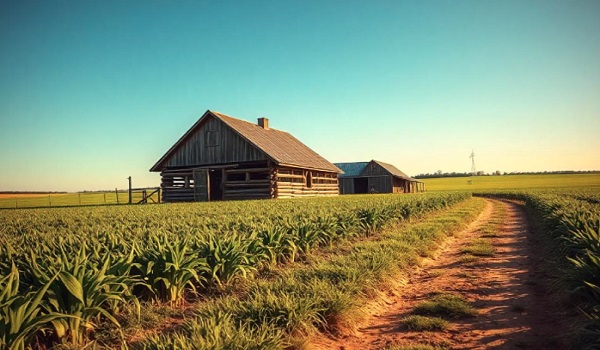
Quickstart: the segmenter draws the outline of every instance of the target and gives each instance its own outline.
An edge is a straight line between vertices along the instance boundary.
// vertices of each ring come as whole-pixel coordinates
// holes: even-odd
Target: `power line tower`
[[[472,175],[476,175],[475,159],[475,155],[473,150],[470,156],[470,157],[472,161],[471,172]]]

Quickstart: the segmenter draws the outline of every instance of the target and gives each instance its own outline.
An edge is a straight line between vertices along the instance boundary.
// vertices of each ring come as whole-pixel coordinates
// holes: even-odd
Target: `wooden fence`
[[[134,188],[130,191],[126,190],[118,190],[112,191],[51,194],[27,195],[25,196],[17,194],[11,195],[0,196],[0,209],[19,208],[67,207],[78,206],[109,205],[138,204],[161,203],[161,192],[160,188]]]

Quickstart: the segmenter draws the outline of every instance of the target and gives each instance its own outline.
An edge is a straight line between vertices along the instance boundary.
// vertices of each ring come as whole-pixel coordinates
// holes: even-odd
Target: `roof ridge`
[[[233,119],[237,121],[243,122],[257,127],[261,127],[255,123],[242,119],[230,116],[230,115],[216,111],[211,110],[207,110],[211,113],[216,116],[220,118],[223,117]],[[286,131],[275,128],[269,127],[268,129],[264,129],[264,130],[269,131],[275,131],[285,133],[290,135],[292,135],[287,132]]]

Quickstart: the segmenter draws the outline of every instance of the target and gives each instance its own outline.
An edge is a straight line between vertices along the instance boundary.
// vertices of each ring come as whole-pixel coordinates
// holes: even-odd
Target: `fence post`
[[[14,198],[16,199],[16,204],[15,208],[18,208],[18,197]]]
[[[128,195],[129,194],[128,200],[128,204],[132,204],[132,180],[130,175],[127,179],[128,179],[129,185]]]
[[[106,192],[103,192],[104,205],[106,205]]]
[[[52,206],[51,201],[51,196],[49,193],[48,197],[49,201],[49,206],[51,207]]]
[[[160,205],[161,201],[161,189],[159,186],[157,194],[158,198],[158,202]]]
[[[117,188],[115,188],[115,192],[117,204],[121,204],[119,202],[118,192]]]
[[[80,207],[81,205],[81,193],[78,193],[78,201]]]

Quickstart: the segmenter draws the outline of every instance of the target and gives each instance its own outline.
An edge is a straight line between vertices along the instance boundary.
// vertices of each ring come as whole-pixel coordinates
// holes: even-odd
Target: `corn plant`
[[[44,298],[52,282],[56,279],[57,275],[53,276],[41,289],[24,294],[19,291],[19,272],[15,265],[12,263],[11,273],[7,276],[0,280],[0,349],[20,350],[24,350],[36,333],[41,332],[48,329],[48,324],[62,319],[74,318],[74,316],[61,314],[56,312],[44,313],[43,308]]]
[[[87,255],[85,246],[83,246],[77,255],[71,258],[65,254],[52,265],[42,266],[32,260],[31,270],[37,280],[49,286],[45,301],[44,309],[49,313],[58,313],[73,316],[69,318],[58,318],[51,321],[54,337],[61,342],[82,345],[87,343],[97,324],[102,317],[119,327],[119,323],[113,315],[110,308],[136,298],[130,293],[130,289],[137,281],[129,276],[114,276],[106,273],[112,261],[107,256],[103,265],[99,268],[87,264],[89,256]],[[56,278],[51,278],[51,273],[56,273]]]
[[[151,236],[151,243],[141,259],[141,262],[137,266],[143,278],[147,281],[148,285],[156,297],[160,300],[169,302],[172,305],[180,305],[184,300],[186,291],[196,292],[196,285],[202,285],[206,280],[203,276],[208,270],[205,258],[199,257],[197,253],[192,250],[191,245],[191,238],[185,238],[172,240],[163,235],[159,236]]]
[[[251,248],[248,250],[256,250],[258,255],[263,257],[267,264],[271,266],[288,260],[290,261],[294,261],[298,252],[298,248],[292,235],[288,234],[287,230],[280,226],[271,225],[263,228],[260,232],[256,234],[256,239],[253,243],[257,244],[256,248]]]
[[[232,235],[229,237],[210,235],[207,240],[199,245],[198,250],[199,256],[206,259],[208,270],[208,277],[209,281],[214,282],[219,288],[223,288],[227,284],[237,278],[246,277],[251,273],[255,271],[256,267],[251,265],[251,258],[247,251],[249,243],[241,237],[237,235]]]

